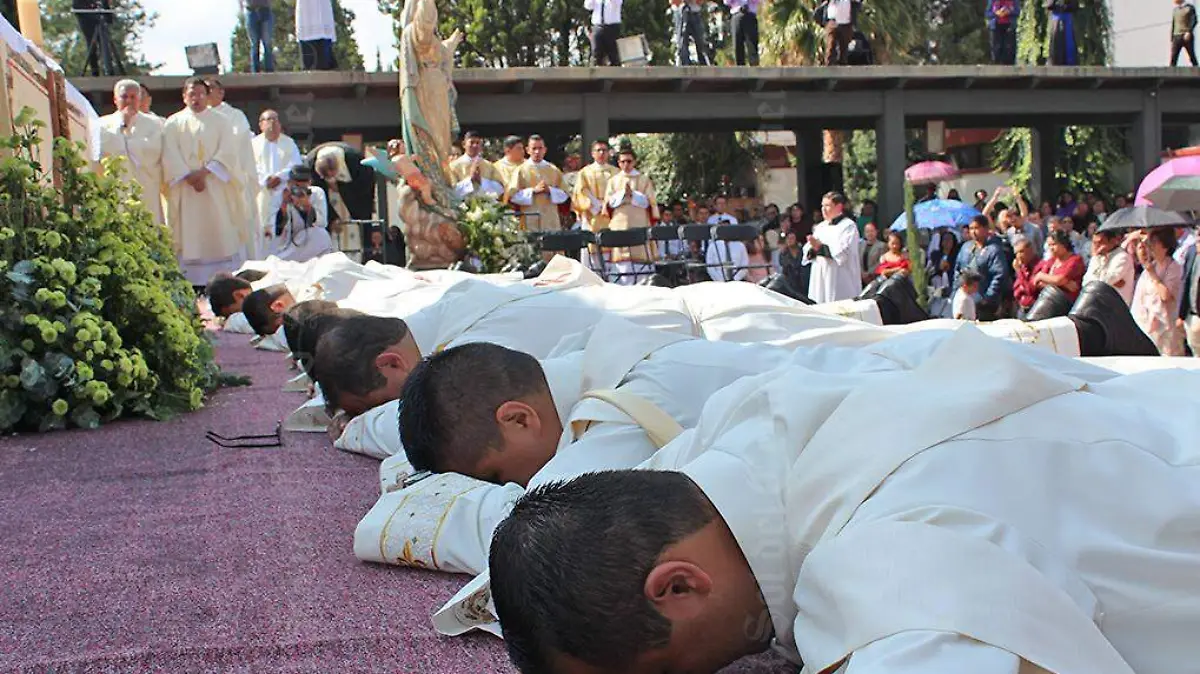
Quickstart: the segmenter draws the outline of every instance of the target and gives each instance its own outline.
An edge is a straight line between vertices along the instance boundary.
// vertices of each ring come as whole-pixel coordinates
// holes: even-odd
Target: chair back
[[[706,224],[689,224],[678,227],[678,236],[680,240],[691,242],[692,241],[706,242],[711,240],[713,227]]]
[[[626,248],[646,245],[649,240],[648,231],[645,227],[626,230],[616,230],[606,229],[596,233],[596,244],[602,248]]]
[[[740,224],[738,225],[720,225],[712,227],[712,239],[722,241],[739,241],[743,242],[754,241],[761,233],[759,228],[749,224]]]
[[[542,251],[571,253],[578,255],[580,250],[589,242],[582,232],[574,231],[544,232],[540,237],[540,246]]]
[[[680,235],[679,228],[667,225],[662,226],[657,226],[649,228],[649,234],[650,240],[659,242],[680,241]]]

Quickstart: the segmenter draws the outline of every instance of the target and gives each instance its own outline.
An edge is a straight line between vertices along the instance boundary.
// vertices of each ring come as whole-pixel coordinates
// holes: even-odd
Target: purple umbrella
[[[1148,198],[1149,194],[1161,187],[1171,178],[1181,176],[1200,176],[1200,156],[1185,156],[1169,160],[1151,171],[1143,180],[1138,189],[1135,205],[1144,206],[1154,205]]]
[[[905,172],[905,180],[911,184],[935,184],[955,179],[960,175],[956,167],[948,163],[937,161],[925,161],[910,166]]]

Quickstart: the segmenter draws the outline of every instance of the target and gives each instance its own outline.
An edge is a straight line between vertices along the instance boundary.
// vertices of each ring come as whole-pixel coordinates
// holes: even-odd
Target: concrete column
[[[792,129],[796,139],[796,176],[797,190],[796,201],[808,210],[817,205],[823,192],[824,175],[822,159],[822,134],[819,129],[802,127]]]
[[[1156,91],[1145,92],[1143,99],[1142,111],[1135,116],[1131,137],[1133,169],[1135,187],[1154,168],[1160,164],[1163,147],[1162,117]]]
[[[883,113],[876,122],[878,199],[880,221],[891,222],[904,208],[905,201],[904,192],[905,187],[904,172],[906,165],[905,120],[903,90],[883,91]]]
[[[1059,186],[1055,168],[1060,154],[1061,128],[1053,124],[1041,124],[1030,128],[1031,136],[1031,175],[1030,188],[1032,192],[1032,198],[1036,203],[1029,206],[1036,209],[1042,200],[1056,203]]]
[[[610,137],[608,98],[602,94],[583,94],[583,116],[581,132],[584,146],[589,148],[591,143],[600,138],[606,139]]]

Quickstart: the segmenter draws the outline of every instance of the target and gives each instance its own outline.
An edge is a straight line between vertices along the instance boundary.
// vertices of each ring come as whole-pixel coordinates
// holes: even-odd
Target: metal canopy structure
[[[904,131],[940,119],[952,128],[1031,127],[1042,139],[1053,139],[1053,130],[1066,124],[1130,126],[1135,174],[1142,175],[1159,161],[1163,124],[1200,123],[1200,87],[1194,70],[986,66],[881,66],[877,67],[711,67],[462,69],[455,72],[460,125],[492,136],[513,133],[580,134],[589,139],[622,133],[679,131],[790,130],[811,140],[820,129],[874,128],[879,135],[880,206],[887,213],[899,212],[903,205]],[[229,100],[253,118],[265,107],[277,108],[290,134],[326,140],[351,131],[373,141],[396,136],[398,124],[398,76],[394,73],[306,72],[302,73],[232,74],[221,77]],[[184,77],[147,77],[142,80],[154,95],[158,114],[174,112]],[[113,78],[83,78],[74,83],[100,107],[110,109]],[[1036,142],[1039,165],[1056,151],[1052,142]]]

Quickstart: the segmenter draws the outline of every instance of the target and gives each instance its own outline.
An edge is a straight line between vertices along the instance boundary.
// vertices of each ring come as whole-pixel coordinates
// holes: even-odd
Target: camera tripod
[[[86,50],[87,55],[82,74],[86,75],[89,68],[92,76],[122,76],[126,74],[126,68],[119,52],[113,46],[110,27],[116,16],[116,10],[106,9],[73,9],[79,24],[81,33],[87,41]]]

